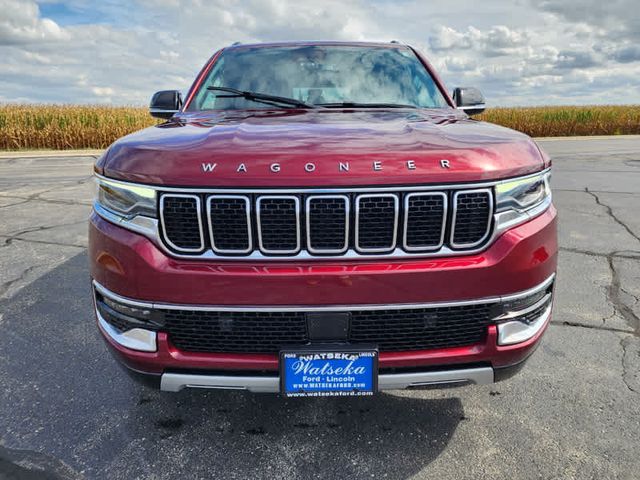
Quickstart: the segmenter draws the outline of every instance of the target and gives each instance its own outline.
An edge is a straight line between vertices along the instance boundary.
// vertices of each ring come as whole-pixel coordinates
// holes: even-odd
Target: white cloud
[[[437,29],[434,35],[430,37],[429,44],[432,50],[437,52],[438,51],[458,49],[465,49],[471,47],[471,42],[470,35],[457,31],[453,28],[441,25]]]
[[[634,21],[623,17],[635,9],[634,0],[612,0],[611,12],[596,5],[596,0],[585,0],[594,12],[584,12],[575,0],[525,0],[507,5],[499,0],[485,0],[480,10],[472,0],[432,0],[428,3],[417,0],[322,0],[152,0],[96,2],[66,0],[70,10],[77,12],[87,8],[85,17],[62,21],[54,15],[48,20],[33,0],[0,0],[0,101],[22,101],[88,103],[146,104],[154,90],[174,88],[186,90],[200,68],[215,50],[236,41],[247,42],[313,39],[404,41],[424,51],[450,87],[473,84],[483,90],[489,104],[602,103],[614,101],[640,103],[640,84],[632,80],[640,75],[640,61]]]
[[[505,55],[514,55],[521,51],[520,48],[527,45],[529,35],[526,30],[513,30],[506,26],[502,25],[498,25],[484,31],[469,25],[466,31],[459,32],[452,28],[445,26],[439,26],[434,35],[430,37],[429,44],[431,50],[435,52],[453,50],[463,50],[470,49],[484,56],[491,57]]]
[[[477,67],[477,62],[472,59],[464,59],[460,57],[446,57],[445,62],[446,68],[451,72],[462,72],[471,73],[475,71]]]
[[[590,27],[603,27],[609,36],[618,38],[622,37],[640,39],[640,16],[637,12],[638,6],[636,0],[531,0],[532,4],[542,10],[574,23],[581,23]]]
[[[115,93],[114,89],[110,87],[99,87],[95,86],[97,87],[92,87],[91,90],[96,96],[102,97],[114,95]]]
[[[34,1],[14,0],[0,0],[0,11],[2,14],[0,17],[0,45],[11,45],[32,43],[45,41],[48,42],[55,42],[63,40],[68,40],[69,36],[53,21],[49,19],[39,17],[39,11],[38,6]]]

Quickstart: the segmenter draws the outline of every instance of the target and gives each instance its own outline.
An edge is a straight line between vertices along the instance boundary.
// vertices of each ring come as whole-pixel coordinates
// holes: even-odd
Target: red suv
[[[380,390],[467,383],[484,384],[504,379],[515,373],[534,350],[550,321],[557,254],[556,211],[551,202],[549,157],[526,135],[468,117],[484,110],[484,99],[476,88],[457,88],[451,98],[427,60],[413,48],[402,44],[317,42],[229,46],[212,55],[184,99],[178,91],[159,91],[152,99],[150,113],[166,122],[122,138],[109,147],[95,165],[98,192],[90,222],[90,257],[97,324],[111,351],[133,373],[169,392],[191,387],[280,392],[286,396],[371,395]]]

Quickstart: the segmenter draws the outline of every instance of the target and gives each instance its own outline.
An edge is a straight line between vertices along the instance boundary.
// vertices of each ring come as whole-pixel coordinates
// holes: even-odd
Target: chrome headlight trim
[[[130,219],[117,214],[110,210],[105,208],[95,200],[93,207],[96,214],[100,217],[116,225],[145,236],[158,245],[162,245],[158,235],[158,225],[159,223],[157,219],[143,216],[137,216]]]

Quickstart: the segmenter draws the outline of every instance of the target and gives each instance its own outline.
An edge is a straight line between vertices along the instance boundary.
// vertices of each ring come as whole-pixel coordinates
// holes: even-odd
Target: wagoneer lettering
[[[202,163],[201,166],[204,173],[213,173],[219,165],[216,163]],[[416,161],[412,160],[404,160],[404,166],[409,172],[417,169]],[[350,167],[349,162],[338,162],[338,172],[349,172]],[[316,170],[316,163],[312,162],[306,162],[303,167],[306,172],[311,173]],[[385,165],[384,162],[378,161],[374,161],[371,166],[372,171],[381,171]],[[247,167],[246,163],[239,163],[234,170],[238,173],[247,173]],[[278,173],[282,170],[280,164],[270,164],[269,168],[273,173]],[[451,166],[449,160],[441,159],[439,161],[441,168],[450,168]]]

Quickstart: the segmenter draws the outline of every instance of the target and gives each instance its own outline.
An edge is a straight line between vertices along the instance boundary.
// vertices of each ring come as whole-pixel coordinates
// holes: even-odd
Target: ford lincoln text
[[[174,392],[189,387],[280,393],[285,396],[370,396],[382,390],[487,383],[503,380],[518,372],[538,345],[551,318],[557,255],[556,214],[549,187],[551,160],[527,135],[472,118],[485,109],[483,95],[475,88],[455,88],[451,97],[428,61],[412,47],[397,43],[300,42],[228,46],[212,55],[184,97],[179,91],[167,90],[154,94],[149,111],[163,123],[118,139],[96,162],[97,195],[90,220],[90,257],[93,295],[98,327],[109,349],[131,375],[162,390]]]

